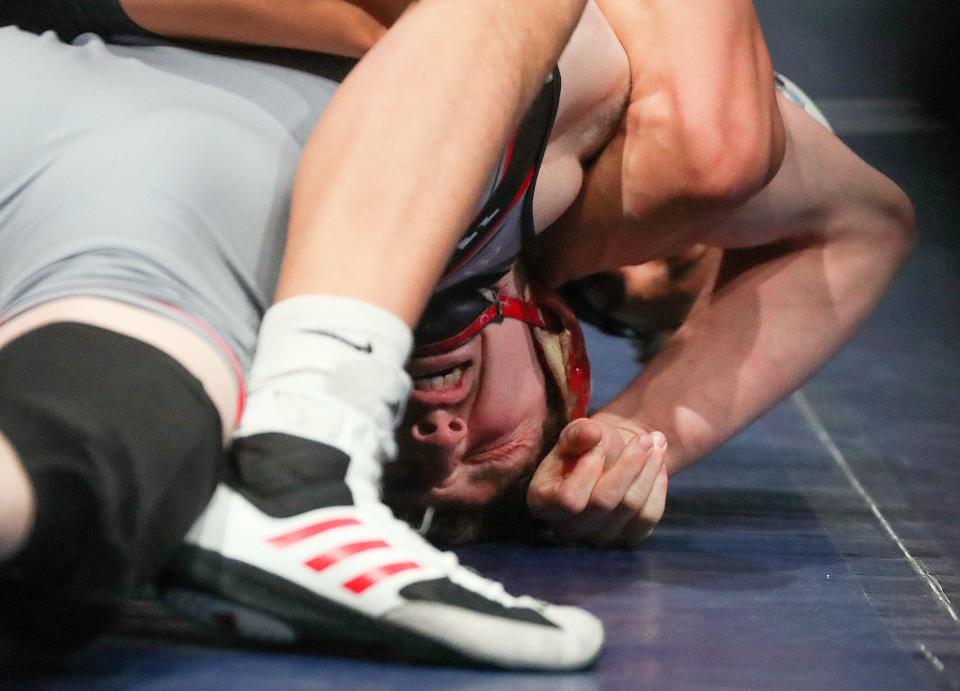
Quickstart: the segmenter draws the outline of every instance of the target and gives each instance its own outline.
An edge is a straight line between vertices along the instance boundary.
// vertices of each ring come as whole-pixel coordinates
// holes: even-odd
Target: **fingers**
[[[552,481],[563,477],[572,472],[575,463],[582,457],[599,444],[603,437],[603,430],[598,424],[586,419],[579,419],[568,423],[559,436],[556,444],[541,462],[536,471],[540,478]]]
[[[663,467],[666,450],[666,441],[661,433],[644,435],[626,446],[614,465],[609,468],[598,482],[584,510],[579,513],[570,515],[555,522],[555,529],[559,537],[568,541],[598,546],[624,543],[625,532],[629,529],[630,542],[641,529],[637,523],[639,516],[643,515],[657,479]],[[649,532],[650,526],[644,523],[644,532]],[[647,512],[652,516],[657,512],[653,509]],[[652,520],[654,525],[660,518],[656,517]]]
[[[641,471],[626,491],[618,507],[611,513],[601,529],[596,532],[593,543],[599,546],[614,544],[635,544],[648,535],[663,515],[663,506],[657,511],[656,503],[665,504],[665,491],[662,500],[656,493],[659,479],[667,477],[664,463],[666,451],[666,439],[657,432],[652,438],[652,445]]]
[[[631,436],[631,432],[599,422],[584,419],[572,422],[563,430],[557,444],[537,469],[528,490],[528,502],[532,516],[553,524],[556,534],[564,540],[599,546],[616,544],[633,546],[649,534],[663,516],[667,487],[665,461],[667,446],[665,437],[659,432]]]
[[[662,434],[656,432],[635,444],[629,451],[625,449],[622,457],[616,465],[626,465],[621,478],[629,478],[628,483],[616,485],[616,493],[598,497],[598,491],[594,492],[587,510],[580,516],[576,524],[568,528],[571,538],[598,547],[622,543],[626,529],[645,508],[663,464],[666,448],[666,440]],[[604,479],[597,483],[598,490]]]
[[[623,505],[629,500],[631,504],[636,504],[633,508],[638,510],[641,506],[646,494],[637,501],[640,491],[638,485],[642,476],[650,474],[650,458],[656,439],[655,435],[641,435],[633,438],[625,447],[615,462],[598,482],[592,496],[591,506],[608,513]],[[662,441],[664,435],[656,433]],[[652,476],[648,483],[652,485]]]
[[[596,445],[576,461],[558,487],[553,502],[562,516],[576,515],[582,513],[588,505],[594,489],[598,481],[602,477],[604,466],[604,455],[602,447]]]
[[[528,488],[527,499],[531,515],[538,519],[553,522],[560,521],[569,516],[578,514],[583,511],[597,482],[602,475],[604,466],[604,449],[599,443],[594,443],[582,455],[572,456],[573,451],[584,438],[588,439],[591,433],[587,432],[583,438],[569,438],[558,443],[536,470]]]
[[[562,529],[564,539],[600,544],[594,539],[605,532],[612,521],[619,522],[622,527],[631,516],[633,511],[623,512],[624,499],[630,490],[647,468],[649,457],[653,448],[653,440],[648,434],[633,438],[623,449],[616,460],[596,483],[582,511],[565,524]]]
[[[562,432],[558,441],[558,448],[563,447],[575,455],[582,455],[602,441],[603,435],[603,430],[600,425],[586,418],[580,418],[567,424]]]
[[[664,515],[668,486],[668,475],[665,467],[663,467],[657,477],[647,502],[641,512],[630,519],[623,530],[618,542],[628,547],[634,547],[651,534]]]

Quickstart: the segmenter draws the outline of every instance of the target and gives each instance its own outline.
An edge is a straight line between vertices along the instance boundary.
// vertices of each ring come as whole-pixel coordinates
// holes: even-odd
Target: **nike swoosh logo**
[[[373,353],[372,345],[369,342],[361,345],[334,333],[322,330],[314,329],[301,329],[301,332],[330,338],[340,342],[358,351],[366,353]]]

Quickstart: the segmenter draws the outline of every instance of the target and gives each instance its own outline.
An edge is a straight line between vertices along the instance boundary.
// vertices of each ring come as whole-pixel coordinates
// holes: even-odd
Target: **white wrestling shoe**
[[[233,631],[246,638],[271,643],[306,645],[336,641],[371,643],[427,660],[483,664],[512,669],[563,671],[581,669],[596,660],[605,638],[600,620],[578,608],[553,606],[529,597],[512,597],[501,586],[461,566],[453,554],[438,551],[392,513],[379,499],[380,463],[391,454],[392,435],[378,434],[374,419],[336,398],[313,390],[294,392],[287,388],[281,395],[266,390],[250,397],[241,438],[235,442],[230,472],[166,570],[159,585],[164,600],[187,617]],[[355,372],[346,378],[354,384],[363,377]]]
[[[177,611],[199,622],[232,629],[244,638],[275,644],[328,643],[339,640],[375,644],[433,661],[483,663],[503,668],[560,671],[580,669],[595,661],[603,642],[603,629],[597,618],[577,608],[551,606],[531,598],[509,596],[498,583],[484,579],[459,565],[454,555],[437,551],[392,518],[351,506],[328,507],[286,518],[270,516],[237,491],[221,485],[206,513],[188,537],[161,582],[164,600]]]

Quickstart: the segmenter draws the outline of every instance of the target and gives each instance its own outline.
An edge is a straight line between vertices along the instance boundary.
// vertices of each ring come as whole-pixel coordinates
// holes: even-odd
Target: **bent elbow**
[[[872,191],[877,194],[868,202],[855,203],[853,208],[841,211],[836,215],[837,223],[826,222],[827,232],[825,238],[827,242],[853,242],[860,253],[870,257],[879,275],[892,275],[910,256],[917,242],[914,207],[908,196],[898,186],[884,177],[881,183],[873,187]]]
[[[896,186],[896,194],[892,195],[888,208],[887,215],[889,219],[887,234],[888,243],[899,265],[903,263],[912,253],[917,243],[917,234],[915,220],[915,211],[912,202],[903,190]]]
[[[696,91],[694,95],[681,93],[675,95],[677,125],[679,127],[689,196],[708,202],[741,202],[755,195],[772,179],[779,169],[785,154],[785,128],[771,82],[770,89],[733,87],[722,94]]]
[[[622,194],[625,209],[629,211],[649,206],[651,198],[664,202],[677,201],[711,204],[739,203],[755,195],[774,177],[782,162],[785,150],[783,122],[774,101],[774,107],[759,106],[755,100],[732,108],[727,102],[721,106],[698,99],[690,99],[666,89],[631,104],[626,113],[627,136]]]
[[[727,203],[742,202],[758,193],[775,175],[783,159],[782,125],[761,121],[754,117],[745,117],[737,121],[721,123],[715,121],[685,126],[684,136],[686,154],[684,162],[688,196],[706,202]]]

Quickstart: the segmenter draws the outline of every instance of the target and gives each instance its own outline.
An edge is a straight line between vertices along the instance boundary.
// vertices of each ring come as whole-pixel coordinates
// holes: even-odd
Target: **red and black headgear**
[[[541,364],[559,391],[563,401],[566,421],[586,415],[590,394],[590,370],[582,332],[573,313],[556,293],[528,280],[519,268],[514,267],[521,298],[510,296],[494,287],[499,277],[484,276],[436,293],[428,305],[415,333],[415,356],[428,356],[451,351],[478,335],[487,325],[509,319],[516,319],[529,325]]]

